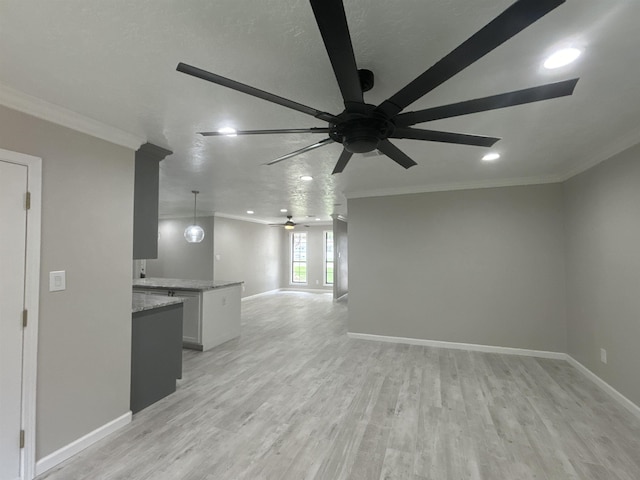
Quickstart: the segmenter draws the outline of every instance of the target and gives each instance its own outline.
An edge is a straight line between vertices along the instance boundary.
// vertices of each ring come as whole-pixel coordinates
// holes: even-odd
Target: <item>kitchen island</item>
[[[240,314],[242,281],[213,281],[178,279],[154,277],[133,280],[133,287],[134,293],[141,293],[159,295],[166,297],[182,296],[184,306],[183,321],[183,347],[202,351],[207,350],[239,336],[241,328]]]
[[[131,374],[130,409],[135,413],[176,391],[176,379],[182,378],[182,344],[183,298],[133,293],[132,300]]]

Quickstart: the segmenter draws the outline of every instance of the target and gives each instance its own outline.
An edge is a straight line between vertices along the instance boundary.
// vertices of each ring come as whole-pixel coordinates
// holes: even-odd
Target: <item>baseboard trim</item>
[[[442,341],[400,337],[386,336],[349,332],[347,334],[349,338],[357,339],[395,343],[435,347],[440,348],[504,354],[553,359],[566,360],[566,353],[523,349],[517,348],[472,344]]]
[[[339,297],[335,298],[334,299],[335,302],[339,302],[346,301],[348,298],[348,292]]]
[[[560,352],[554,352],[474,344],[461,343],[401,337],[385,336],[351,332],[347,332],[348,338],[383,342],[427,346],[438,348],[453,349],[482,352],[525,356],[550,359],[562,360],[566,361],[578,370],[587,378],[593,382],[613,399],[640,420],[640,407],[602,379],[578,361],[568,354]]]
[[[332,289],[321,289],[303,288],[289,287],[285,287],[280,289],[279,290],[279,291],[284,292],[297,292],[318,293],[332,293]]]
[[[258,297],[275,293],[279,292],[282,289],[277,289],[271,290],[251,295],[247,296],[241,298],[241,302],[242,301]]]
[[[130,411],[89,433],[67,445],[41,459],[36,462],[36,476],[41,474],[51,469],[95,443],[130,423],[132,419],[132,412]]]
[[[566,354],[566,360],[584,375],[598,386],[621,405],[639,419],[640,419],[640,406],[637,405],[589,369],[570,355]]]

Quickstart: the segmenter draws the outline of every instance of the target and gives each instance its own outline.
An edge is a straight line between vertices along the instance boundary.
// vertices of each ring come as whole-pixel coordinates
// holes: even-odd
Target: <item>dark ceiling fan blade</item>
[[[344,169],[351,158],[353,154],[353,153],[345,149],[343,149],[343,151],[340,156],[338,162],[337,162],[333,171],[332,174],[341,173]]]
[[[489,147],[493,146],[496,142],[500,140],[499,138],[456,133],[430,130],[416,129],[405,127],[403,128],[396,128],[390,138],[422,140],[447,143],[459,144],[476,146]]]
[[[311,0],[311,5],[340,89],[345,105],[352,103],[364,103],[363,94],[346,17],[342,0]]]
[[[288,159],[300,154],[310,151],[328,144],[333,142],[332,138],[328,138],[321,141],[303,148],[290,153],[280,157],[272,161],[265,164],[266,165],[272,165]]]
[[[335,116],[315,109],[285,98],[275,95],[241,83],[198,68],[184,63],[179,63],[177,67],[177,71],[226,87],[282,106],[307,114],[319,119],[329,122],[334,122],[337,120]]]
[[[393,117],[409,105],[449,79],[545,15],[567,0],[518,0],[497,17],[451,52],[379,106],[377,108],[389,117]]]
[[[222,133],[217,131],[213,132],[198,132],[199,135],[206,136],[225,136],[248,135],[273,134],[317,133],[329,133],[330,129],[326,127],[311,127],[313,128],[290,129],[255,130],[251,130],[237,131],[233,134],[227,133]]]
[[[511,92],[455,103],[414,112],[409,112],[398,115],[393,121],[398,126],[408,126],[424,122],[497,109],[541,101],[571,95],[579,79],[578,78],[569,80]]]
[[[378,150],[383,153],[397,163],[407,169],[418,164],[414,161],[403,152],[390,142],[388,140],[384,140],[379,143]]]

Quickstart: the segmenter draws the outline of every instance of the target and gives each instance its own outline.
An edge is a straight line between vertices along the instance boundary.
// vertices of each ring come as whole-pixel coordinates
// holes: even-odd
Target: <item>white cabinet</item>
[[[201,323],[202,317],[202,297],[201,292],[195,291],[178,291],[175,295],[185,298],[183,312],[183,344],[188,347],[196,347],[202,343],[201,335],[202,327]]]
[[[165,296],[180,297],[186,299],[183,303],[183,343],[185,347],[200,349],[199,347],[202,343],[201,333],[202,292],[198,291],[178,290],[138,287],[134,287],[133,292],[138,293]]]
[[[169,296],[184,297],[183,310],[183,347],[199,350],[207,350],[239,336],[241,328],[241,287],[239,283],[230,286],[204,290],[191,290],[156,288],[138,286],[134,287],[133,292]]]

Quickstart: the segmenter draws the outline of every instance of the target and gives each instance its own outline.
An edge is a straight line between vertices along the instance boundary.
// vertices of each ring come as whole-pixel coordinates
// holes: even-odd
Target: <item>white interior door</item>
[[[24,309],[26,237],[26,220],[25,197],[27,190],[27,166],[0,161],[0,480],[13,480],[21,478],[21,451],[19,442],[21,426],[23,337],[22,314]]]

